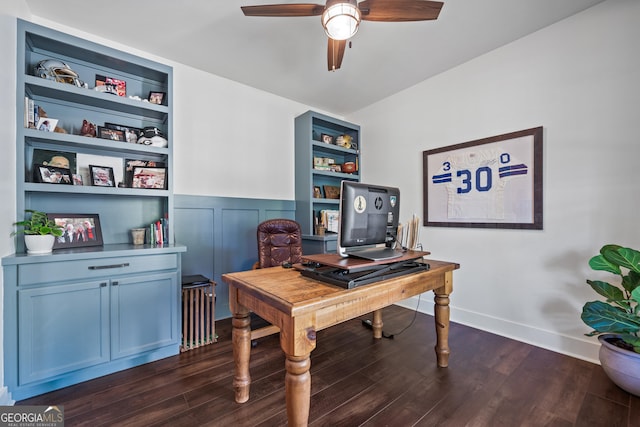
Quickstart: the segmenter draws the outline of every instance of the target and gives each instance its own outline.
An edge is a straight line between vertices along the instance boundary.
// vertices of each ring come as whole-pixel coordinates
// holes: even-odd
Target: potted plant
[[[584,322],[594,330],[586,336],[597,336],[601,344],[599,359],[604,370],[612,381],[627,392],[640,396],[640,339],[638,335],[640,330],[640,251],[612,244],[602,246],[600,253],[589,260],[590,267],[594,270],[607,271],[620,277],[619,283],[614,285],[600,280],[587,280],[588,285],[600,295],[606,298],[606,301],[591,301],[584,305],[581,317]]]
[[[29,254],[37,254],[50,253],[53,247],[55,237],[59,237],[63,235],[63,230],[61,226],[56,225],[54,221],[48,218],[46,213],[41,212],[34,210],[25,210],[25,212],[31,214],[30,218],[14,223],[14,226],[23,228],[13,232],[11,236],[21,233],[25,234],[25,245]]]

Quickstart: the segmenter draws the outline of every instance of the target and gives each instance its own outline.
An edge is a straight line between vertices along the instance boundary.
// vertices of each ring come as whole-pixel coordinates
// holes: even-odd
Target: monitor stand
[[[380,261],[391,260],[402,257],[403,253],[388,247],[378,247],[374,248],[371,248],[353,251],[346,254],[351,257],[361,258],[374,261]]]

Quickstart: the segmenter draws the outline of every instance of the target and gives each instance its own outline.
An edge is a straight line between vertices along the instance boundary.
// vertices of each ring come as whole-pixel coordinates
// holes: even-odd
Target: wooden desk
[[[311,381],[310,372],[310,353],[316,346],[316,332],[323,329],[370,312],[374,312],[373,326],[375,338],[380,338],[382,333],[382,319],[380,309],[399,301],[430,290],[435,293],[435,322],[437,341],[435,348],[438,366],[448,367],[449,296],[452,291],[452,272],[460,266],[450,262],[427,260],[431,267],[429,271],[403,276],[351,289],[345,289],[303,277],[297,270],[279,267],[224,274],[221,279],[229,285],[230,307],[233,314],[232,331],[235,371],[233,383],[236,403],[245,403],[249,398],[249,387],[250,383],[249,366],[251,344],[250,311],[254,312],[280,329],[280,344],[286,356],[285,391],[289,426],[306,426],[309,417]]]

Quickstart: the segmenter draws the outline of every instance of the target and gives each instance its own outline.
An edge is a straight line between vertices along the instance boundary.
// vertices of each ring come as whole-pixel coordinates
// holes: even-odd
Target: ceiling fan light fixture
[[[329,0],[323,13],[321,18],[323,27],[328,37],[335,40],[346,40],[352,37],[357,32],[361,18],[361,14],[357,4],[357,0]]]

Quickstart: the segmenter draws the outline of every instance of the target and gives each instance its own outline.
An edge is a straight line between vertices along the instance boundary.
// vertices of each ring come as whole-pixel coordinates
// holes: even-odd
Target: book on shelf
[[[149,244],[153,246],[160,246],[168,244],[169,229],[168,226],[168,218],[166,214],[165,217],[157,220],[149,225]]]

